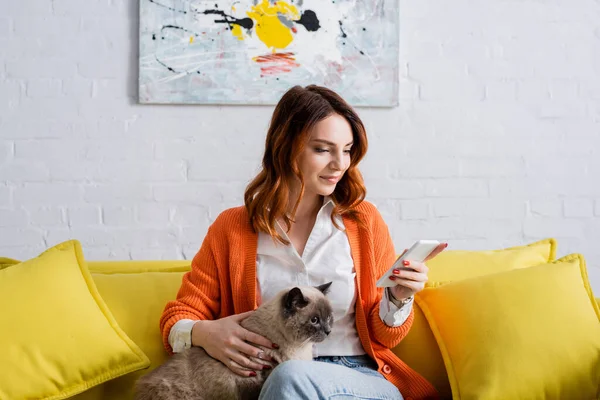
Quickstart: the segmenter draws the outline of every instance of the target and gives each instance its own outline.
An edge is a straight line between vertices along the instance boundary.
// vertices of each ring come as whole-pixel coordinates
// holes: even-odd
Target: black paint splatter
[[[178,30],[193,35],[198,38],[199,34],[192,31],[179,26],[173,25],[164,25],[161,29],[162,39],[165,40],[164,31],[167,30]],[[178,71],[171,67],[161,60],[155,55],[155,58],[157,62],[171,72],[175,73],[179,73],[186,72],[187,74],[194,73],[187,71]],[[152,35],[154,41],[156,34]],[[200,73],[200,71],[196,71],[194,72]]]
[[[347,37],[347,35],[344,31],[342,25],[343,27],[342,21],[338,21],[339,23],[341,34],[342,37],[345,38]]]
[[[164,33],[164,30],[167,29],[174,29],[179,30],[192,34],[197,37],[198,36],[199,36],[198,34],[192,31],[179,26],[173,25],[163,25],[163,27],[161,29],[161,33]],[[164,35],[163,38],[164,40]]]
[[[296,22],[301,25],[305,26],[305,28],[309,31],[317,31],[320,27],[319,21],[317,17],[315,12],[311,10],[307,10],[302,13],[301,18],[297,21]]]
[[[345,32],[343,28],[343,24],[342,21],[338,21],[339,23],[341,33],[341,37],[343,38],[347,38],[348,36]],[[359,52],[361,55],[365,55],[365,53],[361,50],[357,48],[354,46]],[[345,45],[345,42],[342,43]],[[363,30],[365,29],[364,27]]]
[[[238,25],[246,29],[251,29],[254,25],[252,18],[246,18],[238,19],[229,15],[222,11],[218,10],[206,10],[201,13],[206,14],[214,14],[222,16],[225,19],[221,20],[215,20],[214,23],[224,23],[228,24],[229,28],[232,28],[232,25]]]
[[[187,14],[187,11],[183,10],[176,9],[172,7],[162,4],[154,0],[148,0],[148,1],[157,5],[168,9],[172,11],[179,12],[185,14]]]
[[[156,56],[155,57],[156,61],[163,66],[169,70],[170,72],[177,73],[174,69],[163,62]]]

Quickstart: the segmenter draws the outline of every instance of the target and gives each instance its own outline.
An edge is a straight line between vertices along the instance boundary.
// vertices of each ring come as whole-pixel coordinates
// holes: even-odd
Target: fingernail
[[[411,263],[407,260],[404,260],[403,263],[404,266],[407,266]]]
[[[399,274],[400,271],[398,269],[394,269],[393,272],[395,274]]]
[[[254,377],[256,376],[256,372],[251,372],[250,371],[249,376]]]
[[[275,349],[279,349],[279,345],[278,345],[274,343],[273,342],[272,347]]]
[[[390,280],[394,280],[397,278],[394,276],[390,276],[389,278]]]
[[[263,365],[263,368],[261,369],[266,370],[271,369],[271,366],[267,365]]]
[[[448,247],[448,243],[445,243],[444,248],[447,248]]]

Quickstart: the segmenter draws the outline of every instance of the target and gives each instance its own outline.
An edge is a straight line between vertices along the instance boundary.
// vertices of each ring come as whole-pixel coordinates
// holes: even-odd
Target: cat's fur
[[[273,299],[264,304],[240,323],[243,327],[262,336],[279,345],[279,349],[260,348],[278,364],[290,359],[303,360],[312,360],[312,343],[323,341],[330,332],[333,324],[332,306],[325,296],[332,282],[316,287],[297,287],[279,292]],[[162,365],[138,380],[135,392],[135,400],[164,400],[257,399],[263,384],[271,370],[256,371],[257,377],[243,377],[236,374],[219,361],[210,357],[201,347],[193,347],[174,355]],[[252,360],[264,364],[260,359]]]

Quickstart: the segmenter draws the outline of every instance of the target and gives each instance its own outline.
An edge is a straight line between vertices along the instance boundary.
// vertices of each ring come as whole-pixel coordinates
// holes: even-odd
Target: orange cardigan
[[[179,319],[212,320],[252,310],[257,308],[256,260],[258,235],[253,231],[245,206],[224,210],[210,227],[199,251],[192,261],[192,270],[184,275],[182,284],[175,300],[167,304],[159,321],[166,350],[173,353],[167,339],[171,328]],[[396,254],[388,228],[375,206],[364,200],[356,209],[367,226],[363,227],[347,217],[343,216],[356,272],[357,291],[356,312],[356,325],[361,342],[365,350],[378,364],[380,373],[388,380],[397,386],[405,399],[438,399],[438,393],[431,384],[397,357],[390,349],[398,344],[408,333],[414,318],[414,310],[402,326],[390,327],[384,324],[379,316],[379,305],[384,290],[376,287],[375,282],[395,262]]]

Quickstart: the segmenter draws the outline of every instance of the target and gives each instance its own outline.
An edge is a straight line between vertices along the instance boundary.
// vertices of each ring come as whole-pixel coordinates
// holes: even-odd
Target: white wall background
[[[362,167],[368,187],[368,198],[380,207],[400,251],[421,237],[448,240],[453,249],[483,249],[516,245],[547,237],[557,237],[560,255],[578,251],[586,256],[596,294],[600,288],[600,2],[591,0],[453,0],[401,0],[400,106],[392,109],[358,109],[370,134],[370,151]],[[242,203],[243,190],[259,164],[271,107],[155,106],[136,104],[137,86],[138,0],[0,0],[0,255],[22,259],[34,256],[49,246],[69,238],[81,240],[87,259],[162,259],[191,258],[198,249],[210,222],[225,208]]]

